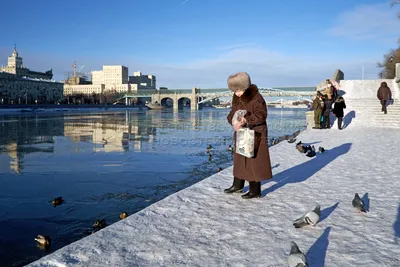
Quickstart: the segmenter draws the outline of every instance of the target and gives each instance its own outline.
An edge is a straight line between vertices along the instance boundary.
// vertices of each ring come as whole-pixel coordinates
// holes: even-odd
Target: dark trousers
[[[339,117],[337,118],[338,120],[338,129],[342,129],[342,125],[343,117]]]
[[[330,116],[329,114],[327,115],[322,116],[324,117],[323,125],[322,128],[330,128]]]
[[[381,100],[382,110],[384,113],[385,114],[387,114],[387,109],[386,102],[388,101],[384,100]]]
[[[252,194],[257,194],[261,193],[261,182],[256,182],[250,181],[249,184],[249,189]],[[233,184],[235,188],[239,188],[241,189],[243,188],[245,184],[245,180],[242,180],[236,177],[234,177],[234,179]]]

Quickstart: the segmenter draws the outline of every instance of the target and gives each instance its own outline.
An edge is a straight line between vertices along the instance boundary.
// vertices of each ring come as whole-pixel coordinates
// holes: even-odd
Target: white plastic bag
[[[236,132],[236,153],[242,155],[246,157],[251,158],[254,156],[254,145],[255,135],[254,130],[252,130],[248,128],[242,128]]]
[[[232,119],[232,125],[234,129],[236,125],[240,124],[242,120],[247,112],[246,110],[237,110],[234,115]]]

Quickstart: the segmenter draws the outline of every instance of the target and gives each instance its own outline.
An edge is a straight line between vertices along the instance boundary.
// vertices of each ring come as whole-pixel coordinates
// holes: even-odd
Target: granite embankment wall
[[[103,109],[107,108],[108,109],[117,108],[121,109],[122,108],[133,108],[135,109],[140,108],[144,108],[148,109],[144,106],[137,106],[115,105],[84,105],[62,104],[59,105],[55,104],[23,104],[15,105],[8,104],[4,105],[0,105],[0,110],[5,109],[3,110],[10,109]]]

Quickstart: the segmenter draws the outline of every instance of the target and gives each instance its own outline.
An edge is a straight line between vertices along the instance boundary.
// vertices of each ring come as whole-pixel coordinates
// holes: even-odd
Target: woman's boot
[[[249,192],[244,195],[242,195],[242,198],[245,199],[256,198],[260,198],[261,196],[261,182],[249,182],[250,186],[249,185],[250,189]]]
[[[229,194],[232,193],[241,193],[245,183],[245,181],[240,179],[236,177],[234,177],[233,185],[229,188],[225,189],[224,192]]]

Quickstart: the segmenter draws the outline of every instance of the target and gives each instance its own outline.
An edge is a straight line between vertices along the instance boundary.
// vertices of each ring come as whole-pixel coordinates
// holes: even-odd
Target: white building
[[[104,78],[103,71],[93,71],[91,72],[92,76],[92,83],[93,85],[97,85],[104,84]]]
[[[104,84],[95,84],[97,85],[92,84],[88,84],[74,85],[64,84],[64,96],[78,94],[83,94],[90,95],[94,93],[96,94],[100,94],[104,93],[105,88]]]
[[[106,88],[107,89],[112,87],[116,87],[118,85],[128,84],[129,80],[128,75],[128,68],[124,66],[120,65],[115,65],[117,66],[103,66],[103,70],[99,71],[92,71],[92,83],[93,85],[97,85],[104,84]],[[122,88],[121,85],[120,88]]]
[[[134,72],[132,76],[128,76],[128,68],[121,65],[104,65],[100,71],[92,71],[91,75],[92,77],[92,85],[83,84],[75,85],[64,84],[64,95],[70,95],[82,93],[88,95],[95,93],[98,94],[104,94],[108,92],[114,92],[118,94],[137,93],[149,94],[156,93],[156,76],[152,75],[144,75],[140,72]],[[149,97],[137,99],[133,102],[141,102],[150,101],[150,96]]]
[[[128,74],[128,68],[124,66],[120,65],[117,66],[103,66],[104,85],[105,83],[106,87],[110,85],[128,84],[128,79],[129,81]]]

